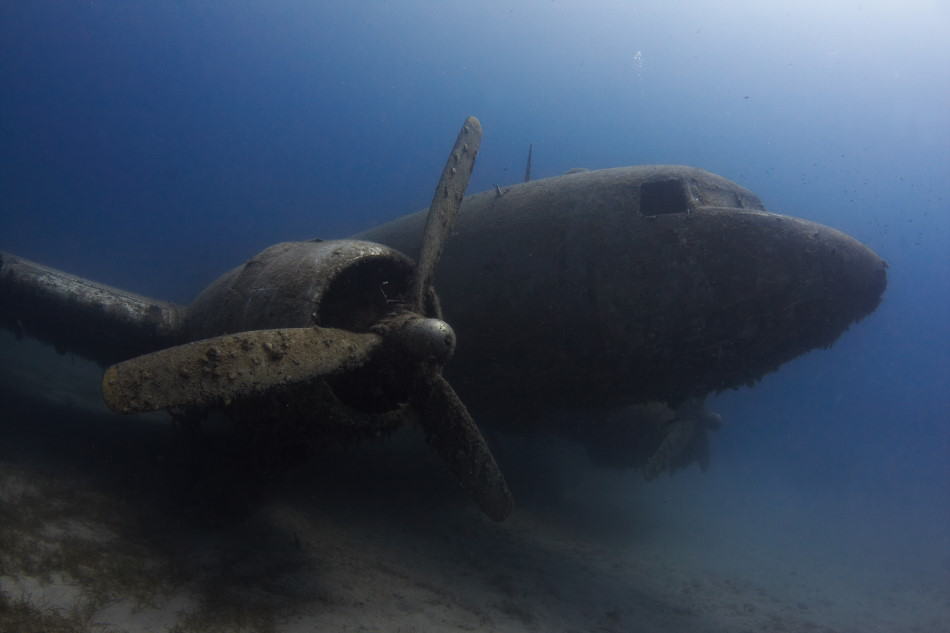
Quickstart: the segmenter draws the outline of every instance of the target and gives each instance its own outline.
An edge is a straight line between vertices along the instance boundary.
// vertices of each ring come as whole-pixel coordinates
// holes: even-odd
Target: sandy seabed
[[[75,631],[341,631],[424,631],[901,633],[950,631],[950,560],[946,551],[922,561],[882,543],[877,532],[855,528],[869,521],[823,499],[782,497],[716,469],[706,476],[691,472],[643,485],[634,474],[591,470],[577,449],[546,438],[510,441],[500,453],[519,503],[511,519],[498,525],[479,514],[412,429],[359,450],[335,451],[273,478],[210,449],[198,461],[163,415],[117,418],[98,404],[97,367],[70,357],[57,357],[41,345],[4,338],[0,347],[0,633]]]

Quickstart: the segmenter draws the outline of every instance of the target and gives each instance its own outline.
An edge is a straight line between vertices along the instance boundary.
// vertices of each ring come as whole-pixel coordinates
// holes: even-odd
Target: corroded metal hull
[[[487,192],[467,198],[435,283],[446,315],[458,333],[459,347],[449,373],[460,394],[481,409],[527,418],[552,408],[617,406],[644,401],[676,402],[751,383],[800,354],[829,345],[854,322],[876,309],[886,285],[886,264],[872,250],[840,231],[812,222],[768,212],[753,193],[729,181],[699,169],[676,166],[642,166],[579,173]],[[423,216],[417,213],[361,233],[356,237],[387,244],[414,257]]]

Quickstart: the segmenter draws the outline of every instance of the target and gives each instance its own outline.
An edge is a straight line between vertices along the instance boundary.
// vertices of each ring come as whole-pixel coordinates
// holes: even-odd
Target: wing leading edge
[[[72,352],[105,365],[178,343],[185,311],[183,306],[156,300],[85,279],[0,251],[0,327],[11,330],[19,336],[27,335],[52,344],[59,352]]]

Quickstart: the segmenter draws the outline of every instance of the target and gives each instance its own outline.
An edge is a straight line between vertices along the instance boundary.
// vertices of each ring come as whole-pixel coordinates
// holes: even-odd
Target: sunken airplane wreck
[[[0,254],[0,319],[4,326],[107,365],[102,387],[106,403],[120,414],[165,409],[192,422],[211,410],[222,410],[239,424],[286,425],[325,440],[373,436],[411,420],[419,423],[456,478],[491,519],[503,520],[513,505],[505,479],[465,403],[483,420],[521,430],[557,430],[583,442],[594,459],[606,464],[641,467],[647,477],[706,456],[706,429],[716,427],[716,417],[701,406],[706,394],[751,383],[808,350],[830,346],[843,331],[876,308],[886,285],[886,264],[873,251],[843,233],[815,223],[768,212],[754,193],[709,172],[685,166],[640,166],[582,172],[495,189],[462,200],[482,138],[478,120],[467,119],[444,168],[429,211],[409,215],[346,240],[289,242],[273,245],[213,283],[187,308],[94,283],[8,254]]]

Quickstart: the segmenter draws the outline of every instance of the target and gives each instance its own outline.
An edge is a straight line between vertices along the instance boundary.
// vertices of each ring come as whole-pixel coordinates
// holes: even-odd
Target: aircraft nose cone
[[[658,349],[651,361],[652,373],[635,376],[655,390],[667,389],[672,400],[751,383],[810,349],[829,347],[849,326],[875,310],[886,287],[886,263],[871,249],[841,231],[806,220],[765,212],[706,208],[678,224],[672,218],[664,228],[658,219],[654,242],[666,241],[668,268],[662,271],[665,283],[651,306],[665,317],[662,321],[650,321],[650,349]],[[670,372],[657,371],[667,357],[678,359]]]
[[[874,311],[879,304],[886,286],[886,262],[867,246],[841,231],[810,221],[771,214],[768,221],[773,224],[771,234],[766,241],[766,248],[774,249],[776,257],[764,257],[762,262],[773,267],[776,296],[781,296],[780,308],[791,311],[796,319],[789,322],[790,334],[794,334],[796,324],[803,342],[809,341],[813,347],[827,347],[850,325]]]
[[[886,288],[886,262],[871,249],[855,239],[835,229],[812,223],[804,223],[815,243],[819,278],[814,281],[823,291],[831,314],[838,313],[845,324],[856,321],[873,312],[879,304]]]

